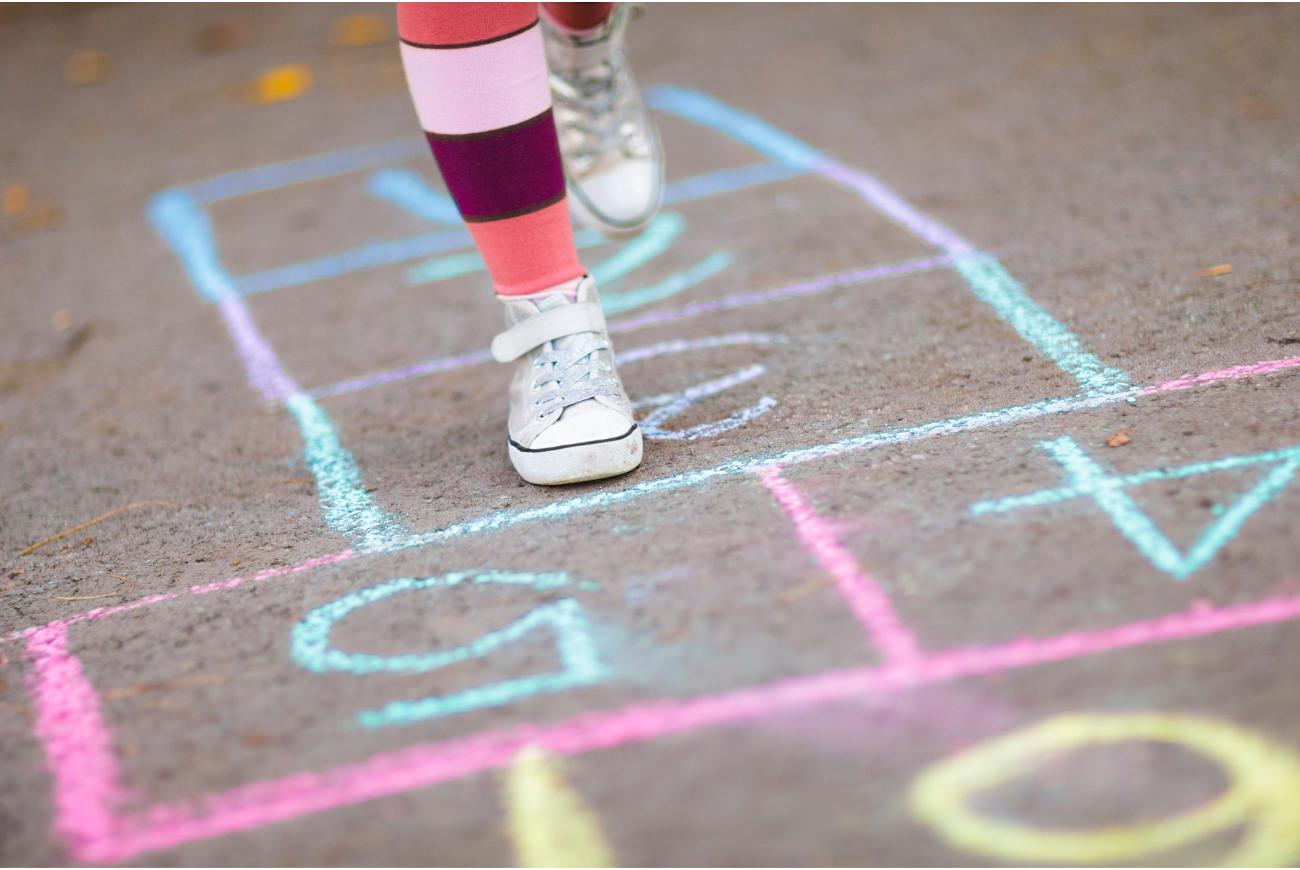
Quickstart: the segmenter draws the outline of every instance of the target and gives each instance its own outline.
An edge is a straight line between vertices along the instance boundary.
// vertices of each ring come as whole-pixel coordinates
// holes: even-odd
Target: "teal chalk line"
[[[1154,567],[1178,580],[1183,580],[1210,562],[1222,547],[1234,539],[1245,522],[1289,485],[1300,466],[1300,445],[1258,454],[1193,463],[1174,469],[1159,469],[1125,475],[1111,474],[1087,454],[1073,439],[1066,436],[1038,445],[1063,467],[1071,486],[1016,497],[976,503],[970,510],[977,515],[1001,513],[1026,507],[1039,507],[1079,497],[1089,497],[1108,517],[1114,526]],[[1128,494],[1129,488],[1145,483],[1246,468],[1269,463],[1275,464],[1262,478],[1202,530],[1185,552],[1181,551]]]
[[[816,172],[831,181],[857,193],[877,211],[954,258],[953,265],[979,300],[985,303],[1019,335],[1078,382],[1086,394],[1122,393],[1131,389],[1131,381],[1123,371],[1107,366],[1086,350],[1072,332],[1038,304],[992,255],[976,250],[973,245],[942,224],[918,211],[882,182],[862,170],[850,168],[758,118],[705,94],[674,86],[651,87],[646,93],[652,106],[728,136],[793,169]]]
[[[620,278],[666,252],[685,229],[686,221],[680,214],[673,212],[661,212],[651,222],[644,231],[627,242],[612,255],[591,268],[591,273],[598,286],[608,286]]]
[[[731,257],[727,252],[717,251],[685,270],[673,274],[661,281],[639,289],[601,294],[601,303],[606,314],[611,315],[636,309],[677,295],[725,270],[732,262]]]
[[[476,251],[443,256],[421,263],[408,269],[405,274],[406,284],[417,285],[441,281],[485,270],[485,263]]]
[[[1105,365],[1094,355],[1084,350],[1077,337],[1032,299],[1021,284],[1012,277],[996,258],[983,252],[954,257],[953,266],[980,300],[986,304],[1024,339],[1078,382],[1086,392],[1102,394],[1128,391],[1132,385],[1127,375],[1119,370]]]
[[[233,288],[230,278],[221,262],[209,220],[200,205],[185,190],[171,189],[156,195],[150,202],[149,215],[159,235],[171,247],[200,296],[217,302],[251,385],[269,400],[282,402],[296,421],[302,440],[302,458],[314,478],[325,524],[360,549],[375,550],[407,538],[411,533],[401,521],[381,509],[365,490],[354,457],[341,444],[329,416],[284,372],[276,354],[256,325],[244,299]]]
[[[399,578],[347,594],[311,611],[292,629],[291,656],[298,665],[315,673],[342,672],[357,675],[427,673],[486,656],[537,631],[551,630],[562,667],[559,671],[509,679],[446,694],[394,702],[377,709],[363,711],[356,716],[360,727],[373,728],[397,725],[511,703],[537,695],[594,683],[606,677],[583,606],[573,598],[564,598],[538,606],[504,628],[483,634],[469,643],[443,650],[387,655],[340,650],[331,642],[331,633],[339,621],[366,606],[401,593],[449,588],[463,583],[523,585],[543,592],[565,586],[570,581],[564,573],[543,573],[490,571],[457,573],[421,579]]]
[[[377,550],[409,536],[410,532],[403,523],[379,507],[365,490],[361,475],[352,454],[341,445],[336,431],[328,416],[316,402],[304,393],[298,392],[285,398],[285,405],[297,422],[303,441],[303,460],[315,479],[323,519],[329,527],[349,540],[354,546],[364,550]]]
[[[389,547],[386,551],[417,547],[543,520],[555,520],[585,511],[604,508],[645,497],[699,486],[718,480],[751,473],[773,465],[790,465],[830,458],[848,453],[963,432],[1013,424],[1042,417],[1099,407],[1123,400],[1124,396],[1073,396],[1052,399],[909,427],[883,430],[816,445],[731,460],[708,468],[685,472],[654,479],[620,489],[607,490],[558,500],[532,508],[497,512],[416,534]]]
[[[1154,469],[1121,475],[1114,477],[1123,487],[1127,488],[1160,481],[1181,479],[1221,471],[1230,471],[1265,463],[1271,463],[1300,457],[1300,445],[1243,456],[1231,456],[1213,460],[1195,462],[1178,467]],[[970,511],[977,516],[1004,513],[1022,508],[1039,507],[1088,495],[1086,488],[1077,485],[1040,490],[1027,494],[980,501],[971,506]]]

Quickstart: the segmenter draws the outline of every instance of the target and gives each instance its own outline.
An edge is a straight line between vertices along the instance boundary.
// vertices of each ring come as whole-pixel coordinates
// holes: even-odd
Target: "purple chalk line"
[[[884,214],[916,235],[954,257],[971,254],[976,250],[973,245],[942,224],[922,214],[886,186],[865,172],[850,168],[830,159],[823,159],[814,163],[813,168],[817,173],[854,191]]]
[[[741,307],[817,294],[845,286],[945,267],[951,264],[952,256],[944,256],[916,259],[839,273],[803,281],[770,290],[735,295],[715,300],[705,300],[678,308],[609,321],[610,333],[619,333],[687,318]],[[491,361],[488,351],[475,351],[459,355],[429,360],[404,367],[353,378],[311,390],[308,395],[318,398],[356,392],[376,386],[426,375],[469,367]]]
[[[299,391],[299,387],[284,370],[272,348],[258,329],[242,299],[231,293],[223,293],[218,299],[218,308],[236,345],[238,355],[245,369],[249,380],[266,401],[279,402]]]
[[[445,371],[454,370],[488,362],[493,359],[489,351],[481,350],[454,356],[429,360],[401,368],[389,370],[346,380],[310,391],[308,395],[318,398],[361,391],[371,387]]]
[[[610,331],[616,333],[720,311],[757,304],[817,294],[840,287],[929,270],[949,265],[952,259],[948,255],[911,260],[834,274],[799,282],[775,289],[731,296],[715,300],[705,300],[675,309],[648,313],[635,317],[619,319],[610,323]]]

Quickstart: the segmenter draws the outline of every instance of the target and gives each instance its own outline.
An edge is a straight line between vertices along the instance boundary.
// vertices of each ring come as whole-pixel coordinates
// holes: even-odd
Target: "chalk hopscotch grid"
[[[361,549],[376,549],[411,535],[404,520],[383,510],[365,489],[353,455],[342,444],[325,410],[285,372],[271,345],[260,332],[244,300],[252,280],[258,292],[325,278],[466,245],[471,241],[463,229],[394,241],[373,241],[342,255],[282,267],[240,279],[231,276],[222,263],[210,221],[202,204],[361,170],[415,155],[401,140],[360,148],[225,175],[160,192],[149,203],[149,218],[180,260],[200,296],[216,303],[231,335],[250,382],[266,401],[282,403],[296,420],[303,440],[303,459],[316,480],[325,524]],[[686,179],[669,186],[668,199],[683,201],[801,175],[802,171],[769,163]],[[647,301],[672,294],[719,271],[729,263],[723,251],[658,286],[632,292]],[[657,253],[652,233],[626,247],[605,265],[612,277]],[[482,361],[482,354],[465,354],[447,365]],[[661,215],[658,224],[671,224],[670,215]],[[670,232],[681,232],[680,218]]]
[[[573,754],[707,726],[740,722],[778,710],[831,701],[868,691],[886,691],[1147,643],[1290,619],[1300,615],[1300,597],[1222,609],[1204,608],[1108,630],[922,655],[902,625],[894,624],[895,638],[884,640],[887,664],[802,678],[702,698],[636,705],[616,711],[589,713],[550,727],[532,725],[405,749],[319,774],[301,774],[126,816],[114,815],[112,805],[119,800],[116,765],[95,694],[66,642],[70,624],[181,597],[175,594],[156,596],[116,608],[104,608],[24,632],[33,664],[32,689],[38,703],[38,729],[56,778],[57,828],[80,860],[119,860],[147,851],[427,785],[505,763],[524,745],[538,745],[560,754]],[[723,475],[757,472],[791,519],[805,546],[841,584],[846,599],[871,587],[793,486],[782,478],[777,467],[871,447],[1013,423],[1214,382],[1213,372],[1139,391],[1084,366],[1076,365],[1083,394],[789,451],[772,457],[741,460],[628,488],[629,498],[687,486]],[[515,525],[505,513],[429,533],[363,540],[369,545],[254,576],[263,581],[377,551],[387,552],[451,537]],[[975,292],[995,307],[1019,301],[990,262],[958,240],[923,226],[963,273],[986,283]],[[609,492],[567,500],[568,508],[557,511],[546,508],[515,512],[516,521],[548,518],[622,499]],[[292,400],[305,394],[276,365],[253,384]],[[1232,369],[1228,379],[1295,367],[1300,357]],[[234,579],[190,588],[191,595],[233,589],[247,581]],[[1042,326],[1031,309],[1015,327],[1022,335]],[[242,341],[232,325],[242,357],[257,360],[258,342]],[[222,292],[217,301],[227,303],[237,293]],[[855,608],[868,631],[873,621]],[[886,210],[899,207],[885,198]]]
[[[361,549],[381,548],[411,535],[406,521],[385,511],[366,491],[353,455],[342,445],[326,412],[315,401],[324,396],[404,379],[411,373],[356,380],[319,391],[305,391],[286,373],[246,307],[238,282],[222,267],[210,221],[200,202],[327,177],[335,164],[347,172],[371,166],[379,159],[406,152],[393,142],[367,149],[358,149],[277,165],[284,179],[277,185],[276,171],[250,170],[160,192],[150,203],[149,214],[159,234],[168,241],[202,296],[217,302],[251,382],[267,400],[283,402],[297,421],[304,441],[304,460],[315,478],[325,524]],[[951,230],[915,210],[890,189],[866,173],[844,166],[786,133],[699,92],[662,85],[647,92],[651,106],[720,133],[752,148],[788,172],[755,172],[744,167],[686,180],[671,194],[678,200],[814,173],[859,194],[873,208],[942,252],[942,262],[912,264],[919,270],[943,265],[955,269],[979,298],[1037,350],[1078,381],[1085,396],[1112,395],[1130,390],[1128,377],[1084,350],[1073,334],[1033,300],[992,255],[978,250]],[[744,300],[725,298],[714,310],[809,293],[808,287],[828,288],[910,271],[898,263],[875,273],[870,269],[815,279]],[[481,351],[424,364],[425,372],[450,370],[482,362]],[[618,325],[623,330],[650,324],[659,311]],[[725,264],[725,259],[705,268],[706,275]],[[371,242],[365,247],[386,246],[395,243]]]
[[[193,595],[213,594],[362,557],[369,554],[348,549],[291,566],[191,587],[186,592],[151,596],[122,606],[99,608],[9,636],[25,639],[32,670],[28,684],[36,706],[36,727],[55,786],[56,830],[77,860],[88,862],[124,861],[136,855],[436,784],[509,764],[518,750],[530,744],[559,754],[574,755],[704,728],[739,724],[778,712],[833,702],[871,692],[884,693],[1149,644],[1187,639],[1300,618],[1300,595],[1220,608],[1197,603],[1189,610],[1105,629],[923,653],[900,622],[891,624],[887,597],[854,609],[870,635],[881,642],[880,626],[897,636],[880,644],[886,651],[885,664],[800,677],[713,695],[637,704],[613,710],[588,712],[550,726],[531,724],[416,745],[317,773],[302,773],[123,815],[113,809],[126,798],[97,694],[67,643],[70,626]],[[870,579],[847,562],[842,544],[770,461],[744,469],[763,475],[776,500],[792,518],[810,553],[836,580],[846,600],[870,598]],[[1179,392],[1224,381],[1300,368],[1298,356],[1167,381],[1135,392],[1144,396]],[[987,414],[913,428],[897,443],[1020,422],[1069,409],[1058,408],[1029,415]],[[1125,400],[1120,395],[1079,400],[1073,411]],[[484,532],[500,526],[490,523],[477,528]]]

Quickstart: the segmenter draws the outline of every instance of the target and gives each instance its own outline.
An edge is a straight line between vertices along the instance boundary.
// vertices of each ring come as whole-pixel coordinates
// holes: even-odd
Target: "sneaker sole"
[[[602,479],[627,473],[638,467],[642,460],[643,450],[642,432],[635,424],[626,434],[608,440],[537,450],[522,448],[511,440],[508,446],[511,463],[525,481],[538,485],[561,485]]]
[[[661,139],[657,127],[651,121],[651,129],[658,166],[658,180],[655,199],[649,211],[640,218],[624,222],[609,220],[590,204],[581,189],[566,175],[566,190],[572,216],[582,225],[611,239],[623,239],[637,235],[648,226],[661,209],[664,191],[664,175],[666,162]]]
[[[659,212],[659,201],[648,214],[641,218],[627,223],[612,222],[603,218],[598,212],[588,206],[581,193],[577,191],[572,184],[567,187],[571,213],[580,225],[611,239],[620,239],[632,237],[644,230]]]

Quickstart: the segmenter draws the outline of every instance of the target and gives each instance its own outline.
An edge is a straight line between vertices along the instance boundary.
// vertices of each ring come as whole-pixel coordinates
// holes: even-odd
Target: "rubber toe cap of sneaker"
[[[618,229],[635,228],[649,221],[658,208],[660,197],[660,175],[658,166],[654,161],[643,159],[629,159],[596,175],[584,179],[576,185],[576,196],[584,207],[599,221]]]
[[[608,407],[592,398],[564,409],[559,419],[540,434],[527,449],[531,451],[551,449],[616,439],[627,435],[633,424],[624,414]]]

